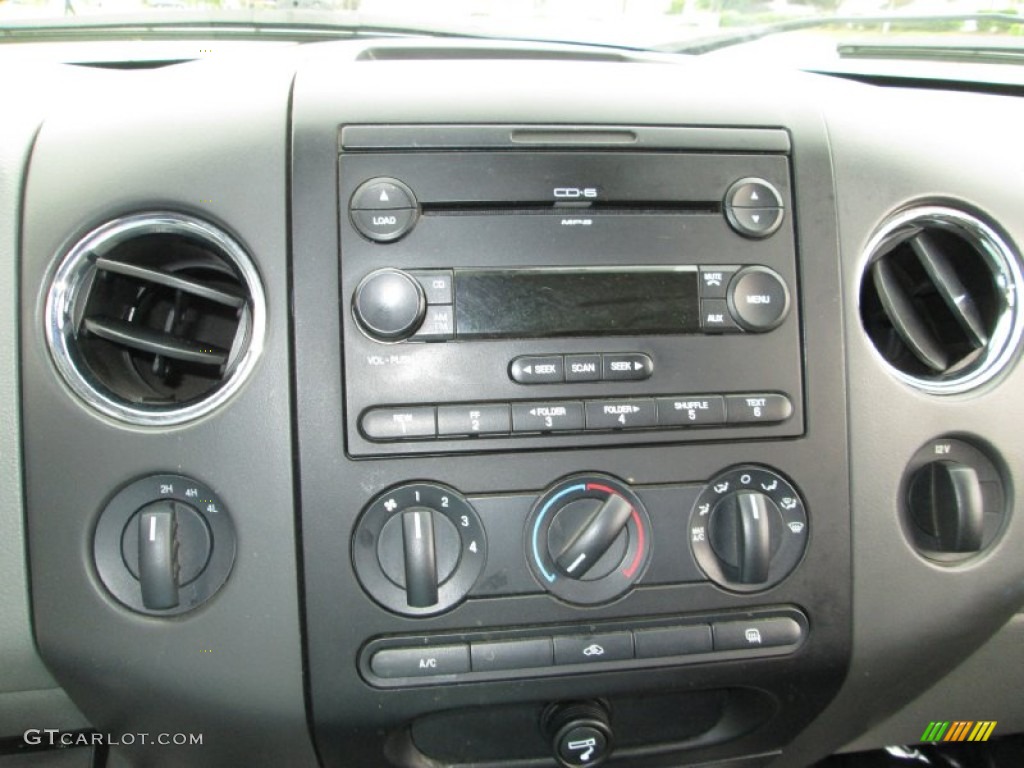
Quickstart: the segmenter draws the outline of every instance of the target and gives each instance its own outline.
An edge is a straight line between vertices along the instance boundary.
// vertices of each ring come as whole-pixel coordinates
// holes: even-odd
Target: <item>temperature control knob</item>
[[[807,538],[807,515],[799,494],[789,482],[773,471],[756,466],[742,466],[728,470],[710,481],[698,498],[691,514],[690,540],[696,559],[709,578],[721,585],[737,591],[755,591],[775,585],[791,572],[802,556]]]
[[[353,541],[353,559],[360,582],[376,601],[394,612],[413,616],[437,614],[452,608],[466,596],[481,572],[486,559],[486,542],[481,521],[470,503],[454,489],[435,483],[412,483],[395,488],[379,496],[366,508],[357,525]]]
[[[579,604],[594,604],[612,600],[627,591],[642,575],[650,554],[650,522],[641,501],[624,482],[605,475],[588,474],[572,476],[561,480],[544,493],[535,505],[528,522],[527,537],[527,559],[536,578],[547,590],[568,602]]]

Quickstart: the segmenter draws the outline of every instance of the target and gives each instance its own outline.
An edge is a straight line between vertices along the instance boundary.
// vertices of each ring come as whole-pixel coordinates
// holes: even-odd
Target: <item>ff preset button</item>
[[[513,433],[584,430],[584,412],[582,402],[536,402],[530,403],[512,404]]]
[[[412,407],[410,408],[374,408],[364,413],[360,422],[363,433],[371,440],[390,440],[410,438],[436,437],[435,407]]]
[[[793,618],[781,618],[757,619],[746,622],[735,621],[725,622],[715,622],[713,625],[714,651],[739,650],[752,650],[775,647],[797,645],[802,640],[802,628]]]
[[[653,360],[646,354],[640,353],[603,354],[603,369],[602,376],[605,381],[628,381],[643,380],[649,378],[653,372]]]
[[[759,394],[729,395],[725,397],[727,413],[728,424],[779,422],[787,420],[793,414],[793,407],[791,401],[785,395],[773,393]]]
[[[508,434],[510,430],[510,406],[505,404],[468,404],[470,405],[438,406],[437,412],[438,436],[485,434]]]
[[[550,356],[524,356],[516,358],[512,361],[509,371],[511,379],[520,384],[538,384],[561,383],[564,379],[564,359],[560,354]]]
[[[657,405],[659,426],[697,426],[718,425],[726,423],[726,413],[724,397],[718,396],[697,396],[658,398]]]
[[[446,646],[386,649],[376,652],[371,659],[370,666],[373,673],[382,678],[405,678],[424,677],[465,673],[470,671],[470,655],[468,646],[464,644]]]

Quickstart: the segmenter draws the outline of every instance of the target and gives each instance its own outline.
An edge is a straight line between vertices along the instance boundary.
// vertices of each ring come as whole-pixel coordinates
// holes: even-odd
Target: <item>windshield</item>
[[[756,43],[767,59],[781,62],[827,51],[838,56],[905,57],[908,51],[931,51],[930,56],[950,60],[965,59],[965,52],[996,51],[1007,61],[1018,61],[1024,39],[1024,15],[1018,16],[1017,0],[0,0],[0,39],[18,41],[47,29],[115,29],[119,25],[147,25],[132,34],[140,38],[178,25],[201,25],[209,36],[225,35],[230,28],[271,26],[331,30],[337,35],[385,36],[407,34],[440,34],[601,45],[666,52],[703,53]]]

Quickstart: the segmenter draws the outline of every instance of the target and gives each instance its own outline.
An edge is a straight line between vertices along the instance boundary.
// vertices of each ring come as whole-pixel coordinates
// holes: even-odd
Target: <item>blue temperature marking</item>
[[[566,488],[561,491],[551,498],[542,508],[535,522],[533,531],[532,544],[533,552],[537,566],[547,581],[554,582],[556,578],[555,574],[548,573],[544,566],[540,556],[538,544],[540,527],[546,514],[556,501],[566,495],[573,492],[585,490],[585,485],[581,484]]]

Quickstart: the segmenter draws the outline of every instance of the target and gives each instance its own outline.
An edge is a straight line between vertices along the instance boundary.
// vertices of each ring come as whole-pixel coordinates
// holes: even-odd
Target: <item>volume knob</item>
[[[364,332],[372,338],[383,341],[398,341],[409,337],[418,330],[423,320],[426,308],[426,300],[422,287],[411,275],[398,269],[384,268],[370,273],[359,284],[354,294],[352,306],[353,315]]]

